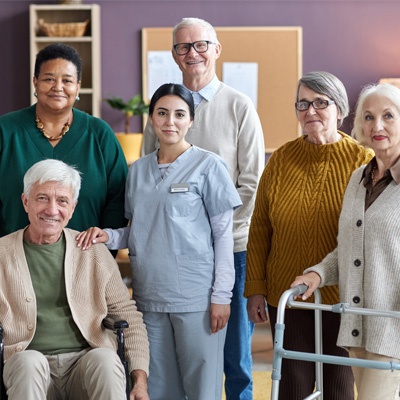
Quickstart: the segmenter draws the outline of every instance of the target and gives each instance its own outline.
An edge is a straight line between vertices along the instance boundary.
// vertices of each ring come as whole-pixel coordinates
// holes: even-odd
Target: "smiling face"
[[[219,44],[209,44],[207,52],[203,53],[197,53],[195,49],[191,47],[189,52],[185,55],[177,55],[173,49],[172,53],[173,57],[182,72],[184,85],[192,90],[199,90],[198,87],[194,88],[193,86],[194,82],[201,88],[205,86],[211,81],[215,74],[215,64],[221,53],[221,45]],[[210,33],[206,28],[199,25],[189,25],[178,30],[175,35],[174,44],[185,43],[192,43],[197,41],[206,40],[213,42],[216,42],[215,38],[211,37]]]
[[[297,117],[304,133],[316,137],[334,137],[337,133],[338,109],[336,105],[332,104],[326,108],[317,110],[311,105],[309,107],[307,111],[296,111]],[[304,85],[300,85],[298,93],[298,101],[306,101],[311,102],[317,100],[332,100],[325,95],[315,92]]]
[[[72,109],[79,91],[80,89],[80,83],[78,79],[76,66],[72,62],[59,58],[47,61],[42,64],[40,68],[40,72],[38,78],[34,77],[33,82],[37,96],[37,107],[54,111],[63,110],[68,110]]]
[[[61,234],[63,228],[67,225],[73,214],[76,204],[73,200],[72,189],[69,187],[62,187],[59,182],[53,181],[49,181],[40,185],[36,182],[32,187],[28,196],[22,195],[22,202],[29,219],[30,223],[27,233],[29,241],[36,244],[49,244],[57,242]]]
[[[153,113],[150,117],[150,121],[157,136],[160,142],[160,146],[171,145],[177,144],[183,141],[189,128],[191,127],[192,123],[188,105],[181,97],[174,95],[167,95],[160,98],[155,104]]]
[[[377,156],[382,153],[386,153],[391,156],[400,154],[400,113],[396,106],[385,96],[377,94],[372,94],[366,98],[362,108],[363,126],[363,132],[367,143],[375,152]]]

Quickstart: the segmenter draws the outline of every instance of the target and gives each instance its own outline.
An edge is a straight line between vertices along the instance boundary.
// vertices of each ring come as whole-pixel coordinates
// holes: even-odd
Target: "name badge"
[[[170,192],[173,193],[177,193],[188,192],[190,187],[188,183],[173,183],[172,185],[171,183]]]

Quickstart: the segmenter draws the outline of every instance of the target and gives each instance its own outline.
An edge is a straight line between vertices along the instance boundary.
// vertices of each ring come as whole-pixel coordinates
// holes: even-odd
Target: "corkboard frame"
[[[256,62],[258,66],[258,112],[263,128],[266,153],[270,153],[285,143],[298,137],[301,132],[296,116],[294,106],[297,83],[302,75],[302,27],[215,27],[222,48],[222,53],[217,62],[216,71],[218,77],[222,80],[222,66],[224,62]],[[145,101],[149,101],[148,96],[148,74],[147,55],[148,51],[164,51],[172,49],[172,28],[142,28],[142,90]]]

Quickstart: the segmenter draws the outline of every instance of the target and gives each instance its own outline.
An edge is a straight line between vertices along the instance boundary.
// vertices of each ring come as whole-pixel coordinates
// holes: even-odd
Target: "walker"
[[[293,299],[294,296],[300,296],[309,288],[305,285],[299,285],[284,292],[279,301],[277,313],[277,321],[275,327],[274,350],[274,355],[272,369],[272,379],[271,400],[278,400],[282,361],[283,358],[315,362],[316,374],[316,380],[315,391],[303,400],[319,399],[323,400],[323,381],[322,377],[323,373],[322,367],[323,363],[387,370],[400,370],[400,363],[365,360],[343,357],[327,355],[322,355],[322,326],[321,321],[322,315],[322,311],[329,311],[337,313],[348,313],[396,318],[400,318],[400,312],[351,307],[346,303],[340,303],[333,305],[329,305],[321,304],[321,295],[318,288],[314,293],[315,303],[298,302]],[[284,315],[286,306],[295,308],[310,309],[315,309],[315,353],[310,353],[285,350],[283,347],[284,331],[285,327],[284,320]]]

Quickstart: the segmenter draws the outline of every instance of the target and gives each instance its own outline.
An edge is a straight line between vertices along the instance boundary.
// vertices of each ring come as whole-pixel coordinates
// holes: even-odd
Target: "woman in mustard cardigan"
[[[247,252],[247,276],[244,296],[248,298],[248,317],[255,323],[265,322],[268,318],[265,308],[266,300],[273,336],[279,298],[290,286],[294,276],[300,275],[305,268],[316,264],[335,248],[338,229],[338,221],[345,189],[353,171],[370,160],[373,154],[350,137],[338,130],[349,111],[348,98],[342,82],[330,73],[318,71],[307,74],[298,82],[296,105],[296,114],[303,131],[304,135],[282,146],[273,153],[266,166],[259,184],[250,230]],[[284,359],[282,366],[282,378],[280,388],[280,399],[287,400],[304,398],[313,392],[315,380],[315,365],[309,362]],[[290,310],[286,310],[284,348],[307,352],[314,352],[314,312],[310,310]],[[324,400],[354,399],[354,382],[350,367],[325,364],[324,369]],[[330,313],[323,313],[323,332],[324,354],[346,356],[347,352],[335,345],[341,316]],[[323,303],[332,304],[339,302],[337,285],[322,289]]]

